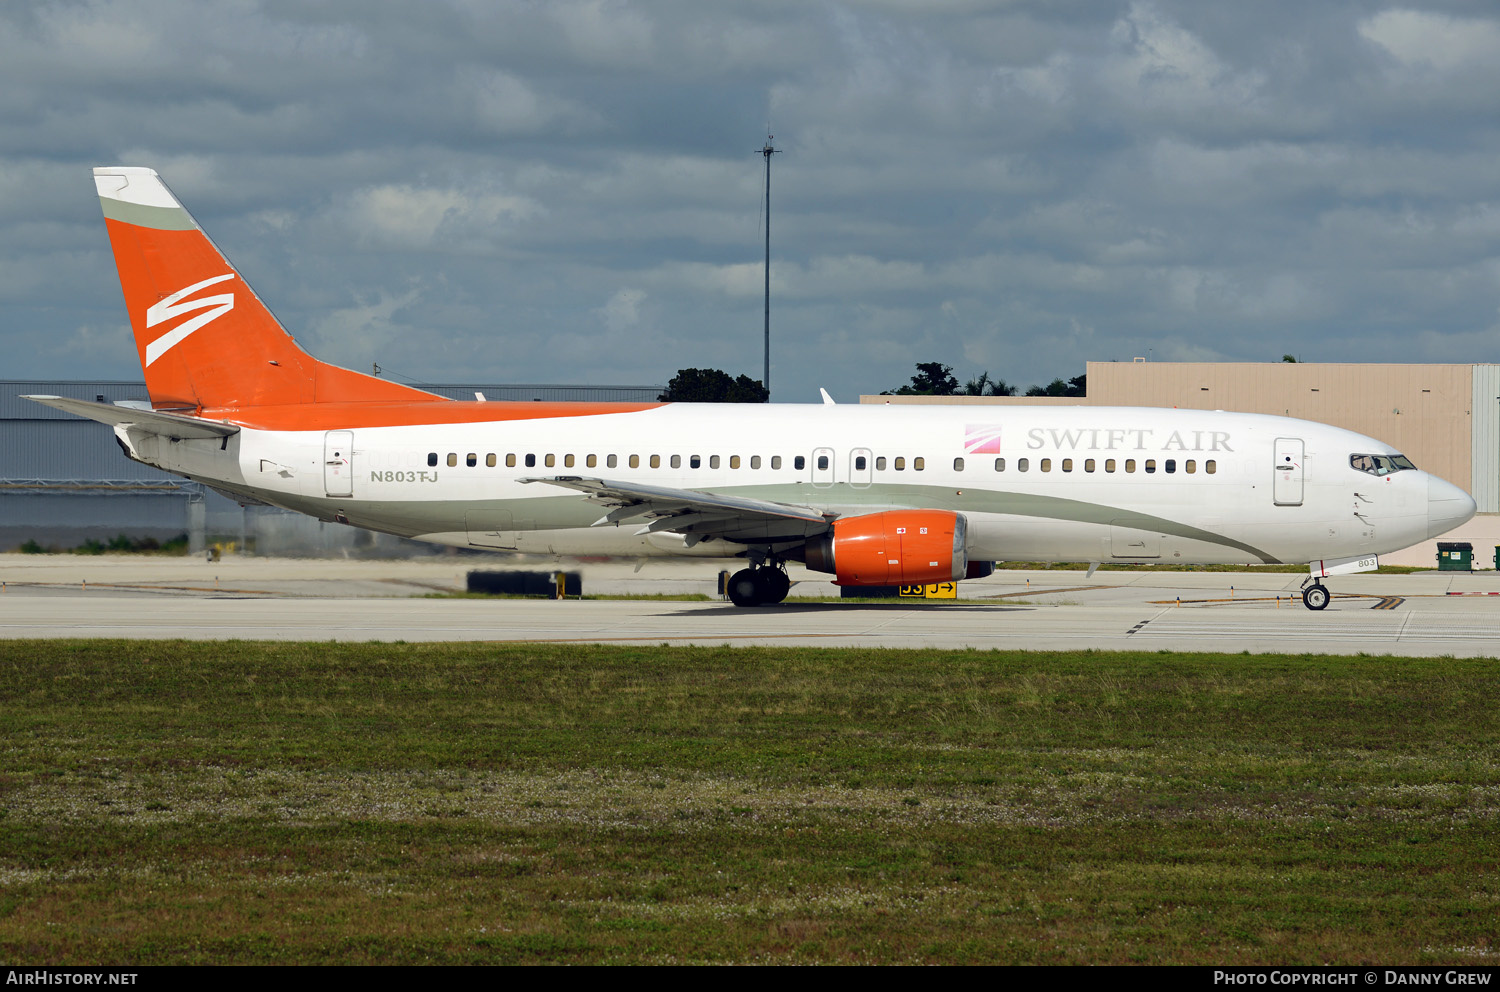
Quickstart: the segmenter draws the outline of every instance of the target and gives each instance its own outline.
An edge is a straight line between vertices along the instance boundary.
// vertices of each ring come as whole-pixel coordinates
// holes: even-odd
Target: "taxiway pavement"
[[[1306,611],[1298,597],[1301,574],[1247,572],[1061,571],[1004,572],[960,586],[966,600],[942,602],[812,603],[797,596],[838,594],[822,577],[797,569],[792,597],[781,606],[742,610],[723,602],[423,598],[463,590],[470,569],[582,567],[585,593],[638,594],[714,593],[718,563],[651,563],[637,573],[632,563],[594,563],[578,566],[454,557],[406,560],[203,559],[0,555],[0,638],[81,637],[375,641],[528,641],[657,644],[797,645],[870,648],[1081,649],[1481,656],[1500,656],[1500,594],[1500,577],[1495,572],[1343,576],[1329,581],[1335,596],[1327,611]]]

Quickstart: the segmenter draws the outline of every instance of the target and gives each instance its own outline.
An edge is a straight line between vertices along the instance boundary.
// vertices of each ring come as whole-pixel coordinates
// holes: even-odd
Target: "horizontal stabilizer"
[[[182,439],[223,438],[239,432],[240,428],[235,425],[182,415],[72,398],[48,395],[29,395],[22,397],[62,411],[113,426],[130,425],[167,437]]]

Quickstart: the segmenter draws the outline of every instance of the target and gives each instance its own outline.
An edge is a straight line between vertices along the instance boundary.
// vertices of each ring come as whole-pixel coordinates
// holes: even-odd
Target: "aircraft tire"
[[[1308,609],[1316,611],[1325,609],[1331,599],[1331,595],[1326,587],[1320,584],[1316,584],[1307,588],[1303,593],[1304,604]]]
[[[731,602],[737,607],[753,607],[762,604],[763,583],[758,579],[754,570],[747,568],[734,573],[728,580],[726,589]]]
[[[768,566],[757,570],[757,575],[763,593],[762,600],[766,605],[778,604],[786,598],[790,588],[790,580],[785,571],[778,567]]]

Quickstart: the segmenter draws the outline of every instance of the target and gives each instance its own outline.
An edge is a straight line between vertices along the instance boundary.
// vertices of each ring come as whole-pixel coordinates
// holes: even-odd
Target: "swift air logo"
[[[213,308],[184,321],[147,345],[145,363],[147,367],[195,331],[233,309],[234,297],[231,293],[188,300],[184,299],[202,289],[234,278],[233,272],[198,282],[174,293],[148,308],[146,312],[146,326],[150,328],[178,316],[207,308]]]
[[[1001,443],[1001,426],[992,424],[968,424],[965,428],[964,448],[966,452],[971,454],[998,453],[1002,452]]]

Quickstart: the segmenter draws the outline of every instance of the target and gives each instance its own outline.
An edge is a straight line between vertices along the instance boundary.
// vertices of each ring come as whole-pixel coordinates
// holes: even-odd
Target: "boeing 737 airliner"
[[[747,564],[730,579],[730,598],[740,607],[778,603],[789,591],[784,563],[798,560],[847,587],[948,582],[989,574],[996,560],[1169,563],[1311,563],[1303,601],[1314,610],[1328,605],[1324,576],[1375,568],[1377,556],[1449,531],[1475,514],[1474,500],[1375,439],[1316,423],[1252,414],[1145,408],[460,402],[320,362],[300,349],[152,169],[113,166],[94,173],[151,401],[151,410],[40,395],[39,402],[111,425],[126,456],[215,488],[245,503],[265,503],[338,522],[442,544],[534,552],[739,558]]]

